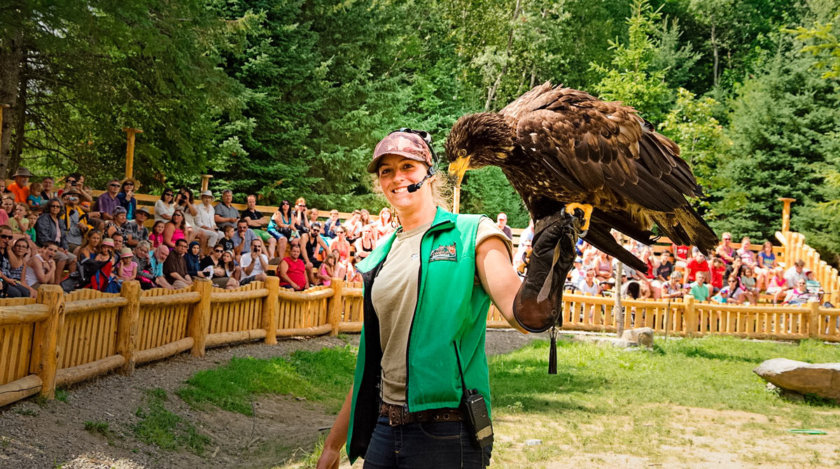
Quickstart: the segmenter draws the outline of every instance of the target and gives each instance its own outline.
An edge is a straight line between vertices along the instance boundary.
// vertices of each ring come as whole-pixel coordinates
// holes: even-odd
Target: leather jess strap
[[[438,422],[446,422],[463,421],[461,410],[452,408],[434,409],[417,412],[408,412],[405,406],[382,403],[380,407],[380,416],[388,417],[390,426],[395,426],[413,423]]]

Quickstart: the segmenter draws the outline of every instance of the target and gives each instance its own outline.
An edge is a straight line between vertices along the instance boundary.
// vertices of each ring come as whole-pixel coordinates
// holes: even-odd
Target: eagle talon
[[[565,204],[565,212],[579,220],[580,224],[578,228],[582,237],[588,230],[590,225],[590,221],[593,210],[593,206],[589,204],[573,203]],[[580,215],[576,213],[579,210],[583,213]]]

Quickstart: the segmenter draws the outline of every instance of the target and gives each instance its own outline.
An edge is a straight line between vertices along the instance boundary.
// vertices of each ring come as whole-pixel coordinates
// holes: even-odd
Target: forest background
[[[312,207],[377,210],[386,203],[375,191],[364,168],[375,143],[392,129],[408,127],[432,131],[439,155],[450,126],[464,113],[499,109],[532,86],[549,80],[631,105],[678,144],[708,195],[694,203],[715,229],[763,241],[779,229],[780,197],[794,197],[792,229],[805,233],[809,243],[837,264],[840,239],[840,5],[834,0],[452,0],[438,1],[344,0],[5,0],[0,7],[0,104],[6,104],[0,148],[0,177],[23,165],[38,175],[62,175],[81,170],[95,188],[124,173],[125,126],[143,129],[137,140],[134,175],[145,185],[141,192],[158,193],[164,185],[198,187],[201,173],[213,173],[212,189],[232,188],[238,201],[255,192],[266,205],[303,195]],[[462,211],[489,214],[506,211],[513,226],[526,226],[527,212],[497,167],[468,173],[462,191]]]

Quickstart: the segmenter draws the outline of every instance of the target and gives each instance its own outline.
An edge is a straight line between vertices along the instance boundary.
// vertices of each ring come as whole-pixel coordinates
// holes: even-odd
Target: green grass
[[[68,401],[69,393],[67,390],[63,389],[56,389],[55,394],[55,399],[62,402],[66,403]]]
[[[278,357],[270,359],[234,358],[226,365],[212,370],[201,371],[188,380],[186,385],[177,391],[178,396],[191,405],[198,408],[208,404],[249,416],[253,414],[252,402],[255,395],[264,394],[283,394],[322,402],[330,412],[337,412],[340,407],[352,381],[353,370],[355,365],[355,349],[349,346],[324,349],[316,352],[298,351],[289,358]]]
[[[140,440],[146,443],[155,445],[165,450],[175,450],[183,447],[201,456],[205,447],[211,441],[208,437],[199,433],[193,425],[174,413],[166,409],[165,403],[168,399],[165,390],[158,388],[147,391],[145,406],[138,408],[135,415],[141,420],[131,428]]]
[[[89,432],[93,434],[100,434],[104,436],[108,436],[110,432],[109,423],[101,421],[84,421],[84,429]]]

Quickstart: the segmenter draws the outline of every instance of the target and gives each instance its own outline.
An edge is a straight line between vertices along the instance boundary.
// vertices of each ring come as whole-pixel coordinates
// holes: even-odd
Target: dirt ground
[[[41,402],[31,398],[0,409],[0,468],[160,468],[225,468],[232,467],[261,468],[277,466],[292,455],[310,451],[322,430],[331,426],[334,417],[315,404],[283,396],[265,396],[255,401],[253,418],[222,410],[194,411],[173,393],[195,372],[224,364],[233,357],[266,358],[289,355],[296,350],[317,350],[325,347],[345,345],[341,338],[320,338],[280,340],[276,347],[258,343],[211,349],[203,360],[183,354],[167,360],[139,367],[131,378],[115,374],[85,382],[70,388],[66,402],[57,401]],[[163,388],[169,396],[166,408],[194,424],[198,431],[210,437],[211,441],[202,458],[188,451],[165,451],[137,440],[130,428],[140,420],[134,413],[143,405],[147,389]],[[518,349],[532,338],[513,332],[487,331],[487,349],[489,353],[505,353]],[[109,436],[88,432],[83,427],[88,422],[108,422]],[[357,345],[359,335],[351,335],[348,340]]]

